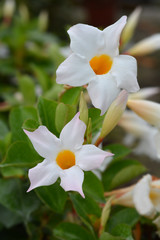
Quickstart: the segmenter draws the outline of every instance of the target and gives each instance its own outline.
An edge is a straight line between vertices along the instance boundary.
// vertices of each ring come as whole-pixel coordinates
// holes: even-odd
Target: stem
[[[137,223],[135,228],[134,233],[135,240],[140,240],[141,238],[141,228],[140,223]]]
[[[103,140],[104,139],[99,137],[96,141],[94,145],[98,147]]]

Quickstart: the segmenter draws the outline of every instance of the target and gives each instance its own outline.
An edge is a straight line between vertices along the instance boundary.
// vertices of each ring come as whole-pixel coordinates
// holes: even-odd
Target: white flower
[[[125,129],[128,134],[125,136],[124,140],[124,144],[130,146],[138,139],[139,141],[137,145],[134,149],[133,151],[134,153],[139,155],[144,154],[152,158],[157,160],[159,157],[159,147],[157,144],[158,140],[157,138],[159,131],[154,127],[150,125],[149,124],[139,117],[133,112],[129,111],[125,111],[118,124],[120,126]]]
[[[84,179],[84,175],[83,170],[86,171],[92,170],[98,168],[107,156],[112,156],[112,154],[101,150],[93,145],[83,145],[84,137],[86,126],[79,118],[79,113],[77,113],[73,119],[62,129],[59,139],[48,130],[45,126],[41,126],[36,130],[34,132],[24,131],[30,139],[35,149],[45,160],[33,168],[29,170],[29,177],[31,184],[28,192],[37,187],[50,185],[56,182],[57,178],[60,177],[61,181],[60,186],[66,191],[76,191],[80,193],[83,198],[84,194],[82,188],[82,184]]]
[[[113,195],[117,196],[115,200],[113,200],[113,204],[117,204],[130,207],[135,207],[137,211],[140,215],[145,216],[149,218],[153,218],[156,214],[158,212],[160,212],[160,180],[152,180],[152,176],[148,174],[147,174],[136,184],[131,186],[127,188],[117,190],[106,194],[106,196]]]
[[[57,70],[57,83],[62,84],[67,84],[71,86],[82,86],[88,84],[87,89],[93,105],[97,108],[101,109],[101,114],[104,114],[110,105],[118,95],[121,89],[125,89],[129,92],[135,92],[139,90],[139,87],[137,81],[137,67],[136,60],[132,56],[124,55],[119,55],[119,40],[121,32],[124,27],[126,23],[126,16],[123,16],[114,24],[106,28],[102,31],[94,27],[88,25],[82,24],[78,24],[72,27],[67,31],[71,39],[71,43],[70,45],[73,52],[59,67]]]

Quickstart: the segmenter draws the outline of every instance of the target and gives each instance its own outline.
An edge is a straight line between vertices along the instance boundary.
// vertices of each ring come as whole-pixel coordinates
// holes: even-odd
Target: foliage
[[[9,237],[17,235],[17,229],[23,229],[22,239],[52,239],[75,240],[133,240],[135,233],[137,224],[141,222],[143,227],[143,219],[134,208],[116,206],[112,206],[111,201],[105,197],[105,192],[114,190],[118,187],[125,185],[129,182],[147,171],[146,167],[132,156],[132,150],[120,144],[116,143],[109,144],[111,139],[107,136],[106,143],[102,145],[103,150],[112,152],[114,155],[112,160],[104,171],[97,177],[95,173],[91,171],[84,173],[83,191],[85,195],[85,200],[76,192],[65,192],[60,185],[59,179],[53,185],[40,187],[30,193],[26,193],[29,185],[28,174],[28,170],[44,159],[38,154],[24,132],[24,129],[32,132],[42,125],[46,126],[50,132],[59,137],[61,131],[66,124],[75,116],[80,104],[81,90],[84,94],[84,100],[87,99],[85,86],[72,88],[58,85],[55,79],[55,73],[58,66],[64,59],[60,51],[60,42],[55,35],[44,32],[40,27],[37,19],[26,19],[19,13],[7,20],[3,15],[0,27],[0,47],[6,50],[5,56],[0,56],[0,93],[1,97],[0,110],[0,217],[0,236],[5,235],[7,230]],[[85,110],[87,129],[85,133],[84,144],[94,143],[94,138],[100,131],[105,116],[100,116],[100,110],[91,106]],[[104,207],[108,201],[107,215],[104,226],[102,222],[102,218]],[[148,220],[146,224],[153,225],[152,221]],[[83,111],[83,106],[80,112]]]

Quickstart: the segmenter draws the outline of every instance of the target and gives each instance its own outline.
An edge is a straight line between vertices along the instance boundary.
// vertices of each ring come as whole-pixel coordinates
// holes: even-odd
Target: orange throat
[[[100,75],[102,75],[108,73],[112,66],[113,61],[111,57],[107,55],[103,54],[102,55],[93,57],[90,61],[90,63],[89,61],[91,67],[95,73],[95,74]]]
[[[59,167],[60,167],[64,170],[65,169],[67,169],[75,165],[75,155],[72,151],[68,150],[62,150],[62,151],[58,153],[56,160],[57,163]]]

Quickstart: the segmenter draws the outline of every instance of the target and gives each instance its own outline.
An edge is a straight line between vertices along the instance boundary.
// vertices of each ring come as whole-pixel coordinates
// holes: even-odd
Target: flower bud
[[[88,120],[88,109],[84,96],[83,92],[81,92],[80,101],[79,108],[80,116],[80,120],[82,120],[87,126]]]
[[[151,36],[142,40],[136,44],[128,50],[127,51],[128,54],[136,56],[141,56],[152,53],[153,52],[159,49],[160,49],[160,34],[155,34]]]
[[[39,28],[41,31],[45,31],[47,29],[48,25],[48,13],[46,11],[42,11],[39,16],[38,18],[38,22]]]
[[[139,19],[141,12],[142,8],[141,10],[141,7],[137,7],[131,14],[128,18],[127,24],[126,24],[121,36],[121,38],[122,46],[126,44],[131,39],[133,35]]]
[[[123,90],[124,91],[121,91],[119,95],[114,101],[109,108],[105,116],[103,123],[101,132],[99,138],[103,138],[112,131],[112,129],[116,126],[120,119],[126,107],[126,104],[128,99],[128,95],[127,91]]]
[[[19,12],[21,17],[24,21],[25,22],[27,22],[29,19],[29,12],[27,6],[23,4],[21,4],[19,8]]]
[[[3,7],[3,14],[4,18],[11,18],[13,15],[15,8],[15,1],[13,0],[6,0]]]
[[[156,126],[156,127],[160,128],[160,104],[151,101],[145,100],[128,100],[127,105],[130,109],[131,109],[138,115],[146,121],[152,125]]]
[[[129,97],[129,99],[137,99],[141,100],[142,99],[146,99],[158,93],[159,93],[160,89],[159,87],[147,87],[149,88],[144,88],[139,91],[140,92],[130,94]]]

